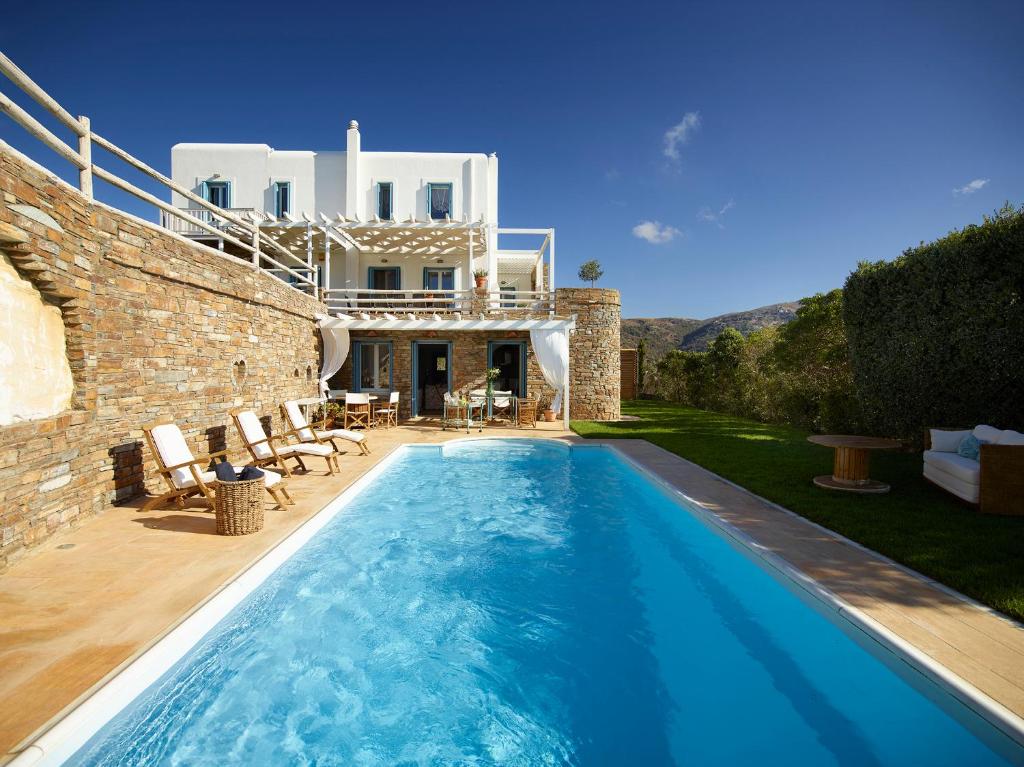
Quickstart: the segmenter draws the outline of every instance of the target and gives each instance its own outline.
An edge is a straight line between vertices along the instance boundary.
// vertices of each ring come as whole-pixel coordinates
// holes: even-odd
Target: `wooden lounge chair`
[[[361,426],[365,429],[369,429],[371,412],[369,394],[349,392],[345,396],[345,403],[344,426],[346,430],[353,426]]]
[[[357,444],[363,455],[370,455],[370,450],[366,434],[346,429],[326,429],[326,420],[311,424],[308,423],[297,401],[286,401],[281,407],[282,416],[288,424],[292,431],[303,444],[329,444],[336,452],[340,452],[334,440],[344,440]]]
[[[215,471],[205,469],[215,458],[227,463],[227,451],[220,451],[196,458],[192,453],[181,431],[171,418],[164,417],[143,426],[144,435],[159,471],[168,488],[167,492],[147,502],[142,509],[147,511],[173,499],[179,508],[184,508],[184,498],[201,494],[212,507],[214,494],[208,485],[216,479]],[[281,509],[289,503],[293,503],[281,475],[271,471],[264,471],[266,491],[272,496]]]
[[[300,443],[291,444],[286,441],[294,432],[271,436],[267,435],[259,418],[252,409],[236,408],[229,412],[242,439],[256,466],[277,465],[290,477],[291,472],[286,463],[286,459],[294,458],[303,470],[307,470],[301,457],[312,455],[326,459],[328,473],[333,475],[335,471],[336,452],[330,445]]]

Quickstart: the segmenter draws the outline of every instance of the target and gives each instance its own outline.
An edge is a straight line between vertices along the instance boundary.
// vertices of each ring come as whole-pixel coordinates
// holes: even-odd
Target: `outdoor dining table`
[[[900,442],[893,439],[848,435],[812,435],[807,438],[811,443],[834,448],[835,452],[833,474],[815,476],[813,483],[823,488],[858,493],[887,493],[890,489],[890,485],[869,478],[870,450],[893,449],[901,446]]]

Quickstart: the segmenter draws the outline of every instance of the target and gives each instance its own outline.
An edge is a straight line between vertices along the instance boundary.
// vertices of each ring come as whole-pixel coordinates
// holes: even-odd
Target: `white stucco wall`
[[[72,373],[67,359],[63,319],[58,308],[46,303],[37,289],[18,274],[6,256],[0,255],[0,425],[55,415],[70,407],[73,390]]]
[[[484,221],[493,227],[497,225],[497,158],[480,153],[362,152],[359,129],[353,122],[346,134],[346,151],[279,151],[265,144],[176,144],[172,149],[172,180],[200,195],[203,181],[215,180],[231,182],[231,206],[274,212],[273,183],[286,180],[292,183],[292,214],[298,216],[305,212],[315,217],[321,212],[331,217],[341,214],[369,221],[377,214],[377,183],[384,181],[393,184],[393,207],[395,220],[424,219],[428,216],[427,188],[429,183],[452,183],[452,216],[454,220]],[[331,265],[331,287],[364,287],[368,267],[380,264],[376,257],[346,253],[339,247],[333,247]],[[471,269],[465,258],[446,257],[441,265],[432,259],[402,257],[388,265],[403,267],[402,288],[414,289],[422,286],[422,268],[427,265],[457,267],[456,288],[466,288],[472,285]],[[195,207],[176,193],[171,202],[177,207]],[[477,267],[487,263],[483,253],[476,253]],[[346,274],[346,267],[356,275]]]
[[[423,221],[428,215],[427,187],[429,183],[449,183],[453,184],[452,219],[476,221],[487,214],[486,154],[476,154],[363,152],[360,156],[358,185],[361,190],[363,218],[372,218],[376,211],[378,182],[391,182],[393,186],[395,220],[404,220],[412,216]]]
[[[324,183],[321,187],[323,196],[336,204],[339,198],[339,190],[330,188],[340,183],[331,179],[331,168],[338,165],[337,157],[321,160],[316,153],[304,151],[276,151],[264,144],[177,144],[172,149],[172,180],[196,194],[201,195],[203,181],[228,181],[231,185],[231,207],[274,211],[273,184],[279,181],[292,182],[293,212],[308,211],[312,214],[318,197],[317,173],[318,167],[325,166]],[[172,204],[178,207],[196,207],[180,195],[172,193]]]

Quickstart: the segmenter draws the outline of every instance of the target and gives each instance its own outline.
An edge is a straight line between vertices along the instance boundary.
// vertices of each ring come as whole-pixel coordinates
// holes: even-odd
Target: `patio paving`
[[[143,513],[136,508],[118,507],[54,538],[0,576],[0,754],[8,754],[123,665],[133,659],[399,445],[466,438],[466,432],[443,432],[434,425],[419,424],[371,433],[374,454],[366,458],[350,452],[341,458],[342,474],[331,478],[318,471],[292,479],[290,487],[297,504],[286,511],[268,509],[265,529],[257,535],[234,538],[216,536],[212,514],[174,509]],[[609,443],[740,529],[1018,715],[1024,715],[1024,628],[958,597],[932,583],[756,497],[701,468],[643,440],[614,440]],[[561,424],[540,424],[537,430],[488,428],[483,435],[580,439],[561,430]]]

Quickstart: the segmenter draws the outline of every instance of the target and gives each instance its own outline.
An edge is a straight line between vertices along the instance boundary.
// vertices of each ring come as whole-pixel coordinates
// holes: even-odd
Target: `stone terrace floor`
[[[465,432],[442,431],[434,425],[406,425],[397,429],[372,431],[373,456],[363,457],[351,451],[341,458],[342,475],[328,478],[312,460],[310,474],[293,478],[289,487],[297,503],[286,511],[268,509],[265,530],[257,535],[234,538],[216,536],[212,513],[174,509],[140,513],[137,508],[117,507],[51,539],[0,576],[0,763],[22,743],[124,663],[134,658],[400,444],[438,442],[467,437]],[[963,601],[923,579],[747,493],[699,467],[642,440],[616,440],[610,443],[792,564],[1019,715],[1024,714],[1024,629],[992,613]],[[561,424],[540,424],[537,430],[486,428],[483,435],[579,439],[561,430]]]

